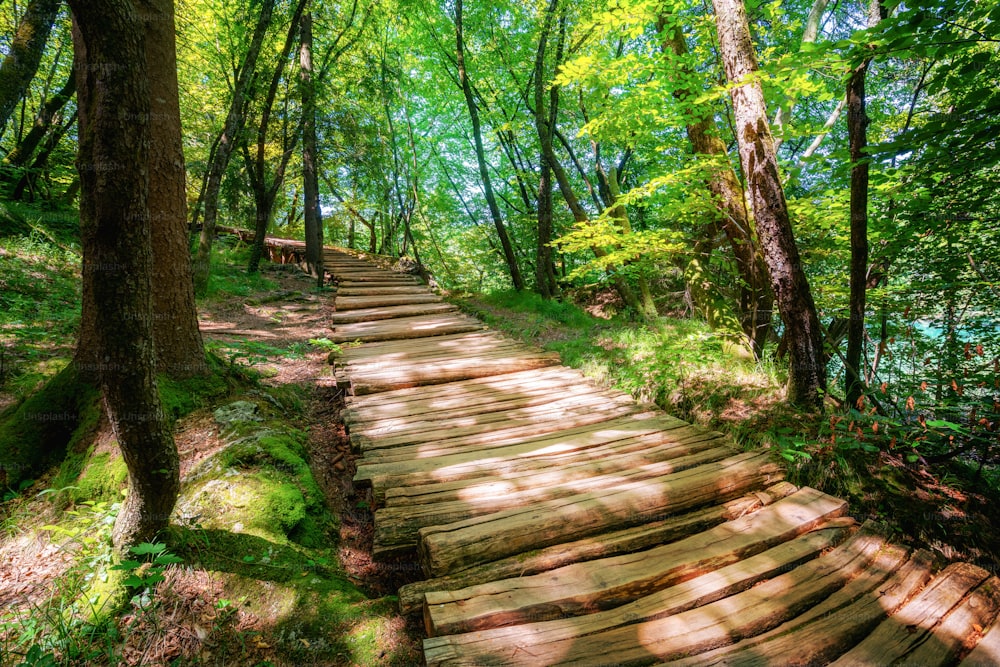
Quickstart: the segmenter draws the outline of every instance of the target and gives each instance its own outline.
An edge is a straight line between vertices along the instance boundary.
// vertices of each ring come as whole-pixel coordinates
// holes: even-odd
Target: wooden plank
[[[402,369],[396,372],[373,373],[369,374],[353,373],[350,382],[351,391],[356,395],[361,395],[425,385],[446,383],[474,378],[488,377],[505,373],[541,368],[559,364],[561,360],[557,353],[541,353],[539,354],[523,354],[509,358],[471,357],[453,360],[421,364],[417,367]]]
[[[681,465],[693,456],[704,456],[707,451],[726,452],[721,458],[732,454],[735,450],[724,436],[714,437],[703,433],[691,437],[668,442],[652,447],[630,450],[620,453],[613,451],[601,458],[571,462],[558,466],[541,465],[508,473],[501,477],[494,475],[443,483],[411,485],[386,489],[385,503],[387,507],[465,500],[469,502],[484,501],[525,491],[573,483],[595,477],[614,475],[619,479],[657,469],[660,465],[670,462]]]
[[[710,528],[724,522],[745,516],[795,492],[796,486],[783,481],[762,492],[755,492],[725,503],[686,513],[681,515],[546,548],[529,553],[517,555],[443,576],[409,584],[399,590],[400,606],[404,613],[412,613],[423,609],[425,593],[432,591],[452,591],[493,581],[536,574],[572,564],[619,555],[668,543]]]
[[[563,366],[554,366],[548,368],[518,372],[494,377],[483,377],[443,384],[401,389],[374,395],[345,397],[345,403],[349,411],[377,409],[393,409],[408,401],[432,401],[467,396],[472,392],[516,391],[520,388],[537,388],[541,386],[547,386],[555,390],[564,382],[586,382],[586,378],[579,372]],[[382,344],[370,344],[358,349],[377,346]]]
[[[439,303],[444,301],[441,297],[431,294],[423,295],[396,295],[373,297],[338,297],[335,302],[335,308],[339,311],[366,309],[389,306],[410,305],[424,303]]]
[[[490,332],[476,331],[405,340],[379,341],[344,350],[338,359],[338,364],[359,371],[371,371],[383,368],[393,369],[400,363],[427,360],[445,360],[500,352],[507,355],[522,353],[538,353],[542,351],[507,339]]]
[[[432,427],[443,419],[454,420],[545,405],[571,398],[617,402],[624,399],[633,400],[620,392],[604,390],[588,384],[580,384],[557,391],[550,386],[529,390],[505,392],[497,391],[474,393],[450,400],[414,401],[402,403],[392,415],[386,415],[386,411],[345,410],[341,416],[351,432],[371,437],[397,435],[409,431]]]
[[[807,532],[846,511],[845,502],[807,487],[757,512],[679,541],[645,551],[568,566],[542,574],[490,583],[457,591],[426,593],[425,613],[429,634],[449,634],[583,614],[617,606],[750,557]]]
[[[506,626],[466,632],[457,636],[440,637],[451,633],[446,626],[428,629],[430,639],[423,644],[434,654],[445,646],[454,654],[473,656],[500,655],[514,648],[529,654],[538,652],[536,648],[550,643],[610,630],[683,612],[741,592],[762,581],[792,569],[842,542],[855,522],[849,518],[839,518],[822,524],[813,530],[745,559],[642,597],[619,607],[587,615],[544,621],[535,621],[527,625]]]
[[[1000,664],[1000,623],[996,619],[993,624],[984,630],[984,634],[975,647],[960,663],[958,667],[995,667]]]
[[[341,324],[389,319],[408,316],[454,312],[458,310],[456,306],[446,303],[433,303],[429,304],[416,304],[368,309],[362,309],[331,313],[330,320],[333,325]]]
[[[522,488],[515,492],[499,493],[430,503],[410,504],[396,504],[377,510],[375,514],[375,535],[373,552],[376,558],[411,550],[416,546],[419,528],[451,523],[515,508],[532,506],[537,503],[605,489],[620,488],[626,483],[679,472],[720,460],[733,453],[730,447],[705,450],[705,451],[618,474],[584,475],[579,478],[543,486]]]
[[[502,654],[491,652],[488,657],[492,664],[517,665],[646,665],[657,659],[666,660],[697,654],[768,630],[805,611],[861,573],[885,545],[884,540],[866,531],[860,532],[829,553],[737,594],[674,615],[615,628],[585,636],[550,642],[532,649],[530,654],[513,646]],[[452,655],[442,660],[425,652],[427,665],[484,664],[486,656]]]
[[[934,570],[934,558],[928,551],[918,551],[910,557],[908,550],[897,546],[888,546],[879,551],[871,565],[858,577],[811,609],[769,631],[711,651],[669,663],[673,667],[718,667],[738,665],[745,667],[768,667],[775,664],[800,665],[815,665],[826,664],[863,639],[875,627],[919,591],[930,579]]]
[[[748,490],[765,486],[779,468],[769,461],[767,453],[752,453],[733,457],[712,465],[710,471],[700,468],[624,485],[621,489],[602,491],[539,503],[529,508],[516,509],[445,525],[421,529],[418,550],[425,573],[430,576],[439,576],[454,570],[618,528],[623,528],[741,495]]]
[[[564,430],[588,423],[593,423],[593,414],[626,414],[641,411],[642,407],[629,397],[611,397],[596,395],[581,395],[555,399],[526,406],[453,416],[444,413],[436,419],[401,424],[377,425],[367,430],[350,429],[352,442],[363,451],[389,449],[424,443],[435,443],[437,451],[454,447],[448,442],[464,439],[468,436],[479,436],[475,443],[493,442],[500,439],[499,433],[519,425],[534,425],[543,429],[529,434]]]
[[[354,479],[355,483],[369,483],[377,488],[444,482],[483,477],[484,470],[499,475],[532,467],[539,462],[545,465],[560,465],[574,461],[588,460],[608,454],[609,448],[603,446],[621,442],[640,447],[663,441],[675,421],[658,413],[648,412],[608,421],[597,427],[589,426],[525,440],[516,444],[499,447],[493,450],[458,453],[442,457],[385,463],[360,462]]]
[[[931,632],[970,592],[989,578],[989,572],[967,563],[951,564],[919,594],[876,628],[870,635],[830,665],[838,667],[865,665],[883,665],[906,661],[908,655],[918,650],[923,643],[934,640]]]
[[[426,286],[396,286],[374,285],[359,287],[347,287],[338,285],[337,298],[352,296],[374,296],[400,294],[402,295],[411,294],[432,294]]]
[[[337,325],[329,338],[335,342],[348,342],[353,340],[372,341],[385,341],[453,334],[482,330],[486,327],[481,321],[461,314],[434,314],[396,318],[392,319]]]
[[[421,282],[418,277],[401,274],[395,274],[384,272],[375,272],[364,273],[364,274],[354,273],[338,280],[338,285],[376,283],[421,285]]]
[[[965,654],[971,651],[979,641],[983,629],[993,623],[1000,611],[1000,579],[994,576],[983,583],[950,612],[945,619],[931,630],[931,638],[906,655],[907,663],[929,667],[942,667],[953,664],[961,654]]]

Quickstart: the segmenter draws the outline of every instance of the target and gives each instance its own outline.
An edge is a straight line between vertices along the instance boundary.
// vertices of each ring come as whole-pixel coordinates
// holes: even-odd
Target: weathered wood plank
[[[583,475],[579,478],[543,486],[522,488],[517,491],[429,503],[388,506],[375,512],[375,535],[373,553],[378,558],[413,549],[416,545],[418,530],[425,527],[456,522],[518,507],[528,507],[536,503],[604,489],[621,488],[625,483],[678,472],[723,459],[733,453],[730,447],[709,450],[618,474],[595,475]]]
[[[617,606],[750,557],[811,530],[829,519],[844,514],[846,502],[810,489],[802,490],[752,514],[673,543],[645,551],[563,567],[543,574],[489,583],[457,591],[426,593],[425,615],[430,634],[449,634],[582,614]]]
[[[331,313],[330,320],[333,325],[382,320],[419,315],[437,314],[457,311],[458,307],[447,303],[432,303],[430,304],[419,304],[355,310]]]
[[[904,661],[925,642],[934,641],[931,630],[974,589],[989,578],[989,573],[982,569],[966,563],[956,563],[949,566],[918,595],[881,624],[869,635],[856,646],[833,662],[831,666],[842,667],[862,665],[886,665]]]
[[[481,321],[461,314],[432,314],[339,325],[335,327],[334,332],[328,337],[335,342],[349,342],[354,340],[369,341],[384,341],[454,334],[482,330],[486,327]]]
[[[919,551],[910,556],[907,549],[892,545],[880,550],[871,565],[859,576],[811,609],[769,631],[711,651],[668,663],[672,667],[719,667],[737,665],[748,667],[768,667],[775,664],[800,666],[827,664],[866,636],[881,622],[917,593],[931,579],[934,569],[934,557],[928,551]]]
[[[958,667],[995,667],[1000,664],[1000,620],[995,620],[991,626],[984,629],[984,634],[975,647],[973,651],[962,660]]]
[[[498,627],[455,634],[462,631],[461,623],[454,631],[444,624],[428,629],[429,636],[439,638],[426,641],[424,647],[436,652],[439,647],[449,647],[455,654],[500,654],[513,648],[531,654],[537,653],[536,647],[550,643],[610,630],[683,612],[744,591],[759,582],[792,569],[842,542],[854,524],[851,518],[839,518],[824,523],[809,532],[737,562],[642,597],[619,607],[591,614],[547,621],[538,621],[525,625]]]
[[[557,545],[525,554],[521,554],[435,578],[409,584],[400,589],[399,596],[402,612],[407,614],[422,610],[426,593],[432,591],[453,591],[493,581],[536,574],[576,563],[610,557],[672,542],[727,521],[745,516],[795,492],[797,487],[787,482],[781,482],[764,491],[752,493],[725,503],[633,527]]]
[[[338,286],[337,297],[362,296],[372,296],[391,295],[398,294],[402,295],[411,294],[432,294],[426,286],[396,286],[374,285],[359,287],[348,287],[342,286]]]
[[[378,455],[380,450],[393,450],[405,446],[432,442],[434,447],[420,451],[423,456],[435,455],[430,452],[443,452],[465,444],[474,445],[494,442],[509,437],[502,434],[519,426],[526,428],[516,432],[531,435],[567,429],[604,420],[598,416],[619,416],[643,411],[643,407],[628,397],[582,396],[571,396],[560,400],[505,410],[452,417],[443,417],[434,421],[423,421],[407,427],[377,427],[369,433],[360,433],[352,429],[351,440],[360,450]]]
[[[340,297],[336,299],[335,306],[337,311],[341,311],[376,308],[377,307],[407,305],[425,303],[439,303],[444,301],[441,297],[431,294],[422,295],[393,295],[374,297]]]
[[[993,623],[1000,611],[1000,579],[994,576],[984,582],[947,615],[945,619],[931,630],[931,638],[906,655],[906,662],[927,667],[942,667],[953,664],[961,654],[970,652],[979,641],[983,629]]]
[[[400,486],[386,489],[384,504],[388,507],[464,500],[469,502],[484,501],[530,490],[573,483],[593,477],[613,476],[619,479],[657,469],[660,465],[672,462],[676,465],[683,465],[694,456],[713,456],[722,452],[721,459],[736,452],[728,440],[722,436],[714,437],[710,434],[702,433],[687,438],[680,438],[659,445],[621,452],[612,450],[606,456],[567,463],[557,466],[539,465],[498,475],[491,475],[442,483]],[[710,450],[714,454],[704,454]]]
[[[350,389],[356,395],[361,395],[396,389],[443,383],[480,377],[487,377],[506,373],[546,367],[559,364],[560,360],[558,353],[542,353],[538,354],[521,354],[515,357],[467,357],[445,361],[428,362],[395,371],[387,371],[375,373],[351,372]]]
[[[584,375],[560,365],[546,368],[525,371],[492,377],[483,377],[443,384],[401,389],[372,395],[344,397],[348,411],[367,410],[394,410],[397,406],[410,401],[433,401],[465,397],[474,392],[516,391],[521,388],[536,388],[540,386],[550,387],[554,390],[558,388],[562,382],[586,382]],[[381,344],[370,344],[358,349],[376,346]]]
[[[403,274],[397,274],[371,271],[367,273],[353,273],[338,279],[338,285],[348,285],[373,283],[404,284],[418,285],[422,284],[419,278]]]
[[[447,525],[420,529],[419,557],[427,575],[436,577],[457,569],[618,528],[623,528],[741,495],[749,490],[767,485],[780,468],[769,461],[767,454],[753,453],[735,456],[712,465],[710,472],[700,468],[624,485],[621,489],[602,491],[539,503],[531,508],[510,510]]]
[[[441,457],[384,463],[360,462],[354,479],[355,483],[371,483],[377,491],[390,486],[403,486],[454,481],[482,477],[485,470],[501,476],[511,472],[528,469],[537,469],[538,463],[547,466],[564,464],[575,461],[593,460],[607,455],[616,443],[622,443],[631,450],[664,442],[676,420],[654,412],[650,412],[607,421],[598,427],[590,426],[534,438],[484,451],[464,452]]]
[[[535,648],[530,655],[513,647],[501,654],[448,656],[444,659],[424,653],[428,665],[457,665],[488,664],[521,665],[645,665],[659,659],[664,660],[696,654],[766,631],[805,611],[863,572],[886,544],[884,540],[866,531],[860,532],[829,553],[735,595],[676,614],[588,635],[549,643]]]

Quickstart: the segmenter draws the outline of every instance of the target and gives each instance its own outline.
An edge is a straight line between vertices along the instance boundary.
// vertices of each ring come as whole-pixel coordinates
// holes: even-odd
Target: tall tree
[[[726,145],[717,134],[713,117],[703,112],[688,115],[691,119],[686,126],[686,132],[693,152],[710,160],[711,165],[707,178],[707,187],[716,203],[718,216],[705,237],[714,238],[720,225],[732,250],[741,282],[740,289],[739,311],[741,327],[756,357],[760,358],[770,329],[773,298],[768,283],[767,271],[753,237],[751,221],[746,208],[745,194],[737,176],[730,164]],[[658,21],[659,29],[663,32],[664,48],[681,60],[681,71],[689,75],[695,74],[683,60],[688,51],[684,31],[668,14],[660,14]],[[673,94],[682,103],[690,103],[694,91],[679,87]]]
[[[129,489],[112,533],[118,550],[151,539],[167,524],[179,491],[179,457],[159,399],[153,338],[152,255],[149,201],[150,123],[135,120],[148,118],[151,110],[145,27],[135,4],[129,0],[70,0],[75,22],[74,43],[80,113],[78,167],[81,183],[81,233],[84,283],[92,298],[92,309],[83,316],[94,318],[94,337],[98,375],[108,415],[128,469]]]
[[[146,31],[145,43],[147,68],[150,81],[150,121],[149,204],[153,261],[153,321],[158,371],[176,379],[206,373],[205,353],[197,318],[188,235],[185,178],[186,174],[182,141],[176,59],[173,0],[135,0]]]
[[[43,140],[58,124],[60,112],[63,108],[75,94],[75,73],[71,71],[63,87],[43,104],[37,114],[31,129],[25,134],[14,148],[3,159],[4,180],[16,178],[22,168],[26,166]]]
[[[45,46],[61,5],[61,0],[30,0],[12,41],[8,52],[0,65],[0,134],[1,136],[12,114],[27,90],[37,70],[45,50]]]
[[[787,398],[794,405],[821,411],[826,387],[826,369],[822,346],[822,334],[814,301],[795,241],[780,177],[761,84],[755,77],[758,67],[743,0],[713,0],[720,52],[731,90],[736,132],[744,174],[761,245],[782,319],[791,363]]]
[[[257,63],[265,36],[272,20],[275,0],[262,0],[259,14],[251,41],[237,73],[227,116],[211,161],[206,171],[203,204],[203,221],[193,267],[195,290],[200,293],[206,289],[211,268],[211,252],[218,215],[218,202],[222,180],[237,142],[244,126],[246,101],[248,90],[257,73]]]
[[[455,0],[456,62],[459,80],[471,120],[477,161],[486,199],[501,245],[510,276],[515,289],[519,291],[525,287],[510,238],[507,232],[493,189],[484,149],[478,108],[467,71],[465,47],[463,32],[463,0]]]
[[[318,286],[322,287],[324,278],[323,257],[323,230],[322,213],[320,209],[317,166],[316,107],[316,97],[312,50],[312,13],[307,11],[302,14],[301,25],[300,54],[300,80],[303,118],[302,127],[302,147],[304,206],[304,219],[307,269],[312,276],[318,279]]]
[[[868,200],[869,166],[866,151],[868,118],[866,112],[866,78],[871,59],[867,56],[850,74],[846,87],[847,117],[851,166],[850,187],[850,245],[851,249],[849,317],[845,366],[845,386],[846,406],[851,407],[855,406],[863,394],[864,384],[861,363],[864,344],[866,296],[867,292],[869,247],[868,238]],[[872,0],[869,8],[868,25],[874,26],[881,17],[881,3],[877,0]]]

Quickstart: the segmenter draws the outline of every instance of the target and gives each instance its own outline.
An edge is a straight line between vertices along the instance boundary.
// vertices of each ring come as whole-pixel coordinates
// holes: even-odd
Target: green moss
[[[178,419],[211,402],[228,394],[232,388],[230,375],[224,363],[214,355],[208,354],[205,359],[209,372],[205,375],[179,380],[163,375],[158,376],[158,384],[161,402],[165,413],[169,418]]]
[[[65,479],[64,475],[68,476],[70,467],[65,462],[60,471],[59,480],[66,482],[58,484],[56,488],[70,487],[67,492],[68,499],[75,503],[88,500],[99,501],[118,501],[121,496],[121,490],[127,481],[127,467],[120,455],[101,452],[85,458],[85,466],[75,479]]]
[[[19,484],[32,478],[67,452],[76,456],[77,475],[82,470],[85,453],[78,451],[78,445],[95,429],[100,417],[99,395],[96,388],[80,380],[74,366],[70,364],[39,390],[18,405],[8,409],[0,417],[0,487],[16,488]]]

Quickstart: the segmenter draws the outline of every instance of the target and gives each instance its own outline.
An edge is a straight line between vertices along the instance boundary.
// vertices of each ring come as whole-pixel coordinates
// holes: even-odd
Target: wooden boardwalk
[[[427,578],[399,590],[402,611],[422,613],[429,638],[423,642],[427,665],[963,665],[1000,665],[1000,578],[963,562],[942,567],[927,551],[912,551],[887,543],[866,525],[856,526],[842,500],[782,481],[782,469],[764,453],[740,453],[721,435],[682,422],[616,391],[599,388],[553,355],[503,337],[443,301],[412,276],[394,273],[343,252],[327,251],[326,268],[338,281],[333,340],[347,344],[337,363],[337,382],[348,391],[345,421],[359,457],[355,483],[371,485],[376,500],[374,553],[380,557],[413,554]]]

